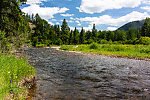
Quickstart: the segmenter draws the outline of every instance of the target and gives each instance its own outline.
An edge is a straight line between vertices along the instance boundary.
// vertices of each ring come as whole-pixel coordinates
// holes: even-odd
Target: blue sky
[[[91,30],[94,23],[95,25],[96,23],[96,28],[99,30],[114,30],[127,23],[133,21],[145,19],[146,17],[150,17],[150,0],[27,0],[27,2],[25,5],[21,6],[22,11],[31,15],[34,14],[38,13],[41,17],[42,18],[46,20],[51,24],[57,24],[61,25],[63,19],[66,19],[68,23],[72,30],[76,27],[80,30],[82,26],[86,30]]]

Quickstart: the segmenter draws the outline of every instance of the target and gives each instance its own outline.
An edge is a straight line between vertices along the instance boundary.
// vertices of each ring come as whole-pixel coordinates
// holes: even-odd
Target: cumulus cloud
[[[60,23],[58,22],[56,22],[56,25],[60,25]]]
[[[141,7],[141,9],[143,9],[149,12],[150,12],[150,6],[144,6],[146,7]]]
[[[50,19],[53,21],[58,21],[55,19]]]
[[[55,24],[51,22],[47,22],[51,25],[53,25]]]
[[[80,31],[81,31],[81,27],[76,27],[76,29]],[[75,27],[69,26],[72,31],[73,29],[74,31]]]
[[[38,4],[43,2],[41,1],[45,1],[45,2],[48,0],[27,0],[26,4]]]
[[[59,14],[62,16],[67,17],[74,16],[74,14],[70,14],[66,13],[68,14]]]
[[[93,26],[93,24],[88,25],[87,27],[83,27],[85,31],[92,30]]]
[[[73,23],[75,21],[70,20],[67,22]]]
[[[80,21],[82,21],[92,24],[90,25],[94,24],[98,25],[102,24],[114,26],[121,26],[129,22],[132,22],[133,21],[145,19],[146,17],[150,17],[150,15],[146,12],[142,13],[135,11],[132,12],[124,16],[118,18],[114,18],[108,15],[105,15],[97,17],[90,17],[80,18]]]
[[[78,23],[80,24],[76,24],[79,26],[81,26],[81,23]]]
[[[114,31],[118,29],[115,27],[108,27],[107,30]]]
[[[46,20],[53,18],[54,18],[54,15],[58,13],[64,13],[68,10],[70,9],[63,7],[64,8],[54,7],[40,7],[40,6],[36,4],[32,4],[34,5],[31,5],[22,9],[22,11],[29,14],[30,15],[34,14],[34,15],[38,13],[40,16],[42,18]]]
[[[146,4],[150,4],[150,0],[141,0],[142,2],[142,3]]]
[[[129,1],[125,0],[82,0],[80,7],[77,7],[77,10],[78,8],[80,12],[91,13],[89,14],[97,13],[101,13],[103,11],[111,9],[120,9],[126,7],[135,8],[133,7],[138,7],[141,3],[142,0],[127,0]]]

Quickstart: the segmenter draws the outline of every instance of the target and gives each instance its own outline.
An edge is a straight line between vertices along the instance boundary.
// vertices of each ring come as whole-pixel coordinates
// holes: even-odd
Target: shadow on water
[[[120,58],[113,58],[102,56],[97,56],[85,54],[80,54],[68,52],[58,51],[54,49],[48,48],[31,48],[24,51],[30,56],[29,62],[32,64],[36,67],[37,73],[36,86],[32,91],[31,89],[30,99],[37,100],[59,100],[57,99],[64,100],[86,100],[113,99],[119,99],[148,100],[150,99],[150,62],[146,61],[135,60]]]

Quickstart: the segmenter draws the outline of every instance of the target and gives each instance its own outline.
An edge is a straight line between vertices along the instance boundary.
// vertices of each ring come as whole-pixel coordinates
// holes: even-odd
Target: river
[[[113,58],[99,55],[95,55],[78,53],[59,51],[53,48],[29,48],[25,50],[25,52],[29,58],[30,57],[29,61],[36,69],[37,77],[36,82],[36,86],[31,93],[30,98],[32,100],[113,100],[111,99],[118,100],[128,99],[133,100],[150,100],[150,61],[139,60],[120,58]]]

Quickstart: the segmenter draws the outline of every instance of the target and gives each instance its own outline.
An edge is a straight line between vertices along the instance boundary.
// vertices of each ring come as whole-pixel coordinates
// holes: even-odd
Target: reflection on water
[[[121,99],[146,100],[150,100],[150,62],[146,61],[135,60],[120,58],[112,58],[101,56],[90,55],[84,54],[80,54],[68,52],[58,51],[54,49],[48,48],[31,48],[24,51],[31,57],[29,62],[36,67],[37,73],[36,88],[31,91],[30,99],[37,100],[84,100],[115,99]]]

